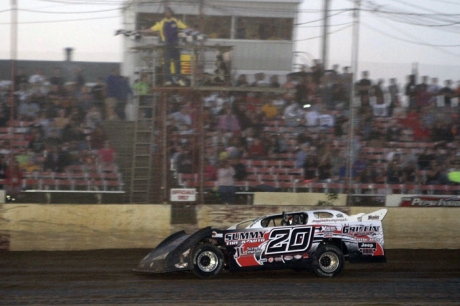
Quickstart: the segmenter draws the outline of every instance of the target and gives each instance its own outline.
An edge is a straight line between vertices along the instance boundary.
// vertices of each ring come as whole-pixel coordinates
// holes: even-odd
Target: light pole
[[[322,57],[323,69],[327,69],[328,63],[328,42],[329,22],[329,13],[330,1],[332,0],[324,0],[323,15],[323,22],[322,53]]]
[[[358,66],[359,39],[359,18],[360,6],[361,0],[355,0],[355,4],[353,16],[353,33],[352,56],[352,70],[351,85],[349,104],[350,118],[349,129],[348,152],[349,156],[347,162],[347,188],[350,193],[352,181],[352,168],[354,160],[354,141],[355,133],[354,129],[355,113],[354,107],[355,91],[355,84],[357,80]]]
[[[10,91],[11,89],[10,98],[10,123],[12,123],[14,119],[14,108],[15,100],[14,96],[15,88],[15,65],[17,58],[17,0],[11,0],[11,44],[10,48],[11,54],[11,84]],[[10,134],[10,138],[14,137],[12,131]],[[12,142],[10,141],[10,147]]]

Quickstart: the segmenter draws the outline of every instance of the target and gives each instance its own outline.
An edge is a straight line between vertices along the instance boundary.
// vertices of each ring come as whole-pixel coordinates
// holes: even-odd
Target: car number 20
[[[269,255],[286,253],[301,252],[307,251],[311,245],[312,227],[293,227],[291,228],[281,228],[272,230],[269,235],[269,241],[267,245],[265,254]]]

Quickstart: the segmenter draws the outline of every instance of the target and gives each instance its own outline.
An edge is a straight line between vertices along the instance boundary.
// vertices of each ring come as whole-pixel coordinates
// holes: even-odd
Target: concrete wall
[[[171,221],[171,205],[52,205],[30,204],[1,204],[0,209],[0,249],[8,249],[12,251],[35,250],[74,250],[120,248],[153,248],[164,238],[176,230],[184,229],[190,232],[209,225],[221,228],[226,228],[234,223],[267,214],[308,209],[314,209],[314,207],[292,206],[199,205],[195,205],[196,223],[190,224],[178,224]],[[427,249],[460,248],[460,241],[458,237],[460,230],[460,208],[390,208],[383,222],[386,248],[391,249],[400,248],[411,249],[422,248]],[[363,207],[333,207],[348,214],[367,213],[381,208]]]

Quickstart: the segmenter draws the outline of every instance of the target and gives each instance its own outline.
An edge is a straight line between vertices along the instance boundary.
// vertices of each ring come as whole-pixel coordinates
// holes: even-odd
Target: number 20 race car
[[[350,216],[335,210],[319,210],[292,212],[266,216],[238,223],[225,230],[206,227],[189,236],[183,230],[173,234],[160,243],[156,248],[140,261],[138,268],[133,271],[149,273],[159,273],[179,271],[191,271],[200,278],[209,278],[217,276],[225,269],[232,271],[263,269],[278,269],[313,270],[319,277],[332,277],[340,273],[346,259],[350,262],[385,262],[384,243],[382,221],[387,212],[386,208],[367,214],[362,213]]]

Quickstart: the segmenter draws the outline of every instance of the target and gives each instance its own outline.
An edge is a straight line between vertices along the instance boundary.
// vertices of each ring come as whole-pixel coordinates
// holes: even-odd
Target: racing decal
[[[358,250],[363,254],[361,255],[374,256],[383,256],[384,254],[383,248],[382,247],[379,243],[375,242],[361,242],[363,243],[358,243]]]
[[[251,242],[262,242],[265,240],[264,236],[267,231],[243,231],[245,232],[240,232],[226,233],[224,239],[225,243],[228,245],[235,245],[240,243]]]
[[[265,254],[268,255],[297,252],[303,252],[308,250],[311,245],[312,227],[295,227],[293,228],[285,228],[275,229],[270,232],[269,237],[270,241],[268,242]]]
[[[430,196],[414,196],[412,197],[402,197],[400,201],[399,206],[406,207],[460,207],[460,197],[452,197]]]
[[[313,227],[309,226],[287,226],[283,227],[279,227],[264,231],[235,231],[224,233],[224,240],[228,248],[233,248],[233,258],[240,267],[245,267],[263,265],[267,263],[282,262],[307,258],[302,254],[309,250],[312,244],[313,239]]]
[[[334,226],[321,225],[321,226],[315,228],[316,234],[322,234],[324,238],[331,238],[336,232],[338,227]]]
[[[376,243],[372,242],[361,242],[363,243],[358,243],[358,250],[364,255],[372,255],[376,250]]]
[[[356,236],[365,236],[374,234],[380,231],[380,226],[368,225],[347,225],[343,227],[342,232],[349,235]]]

